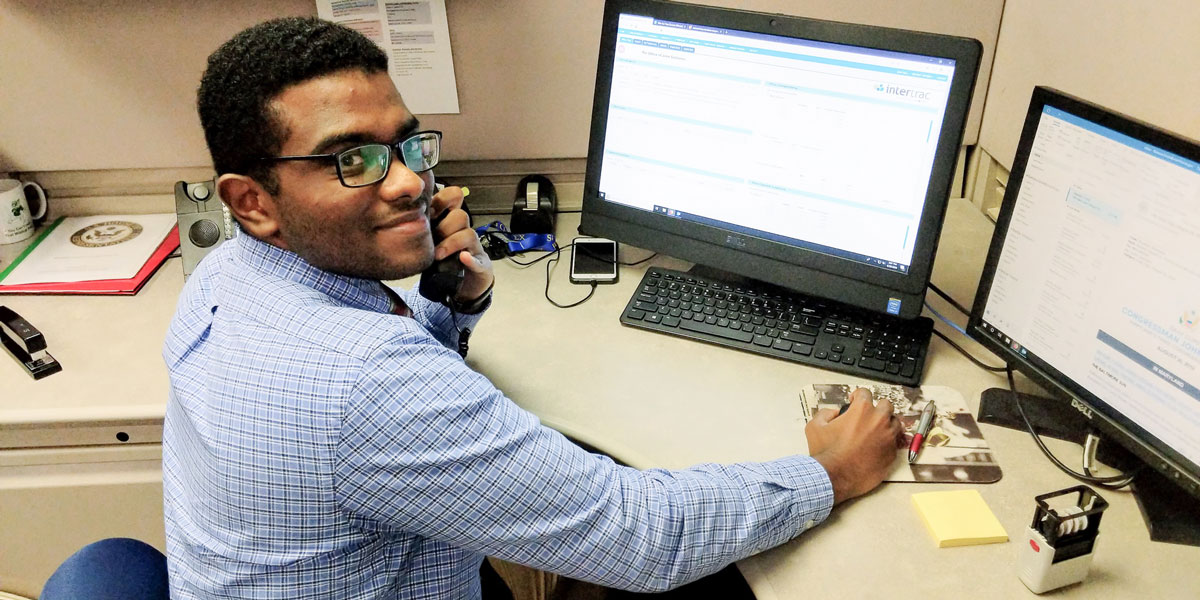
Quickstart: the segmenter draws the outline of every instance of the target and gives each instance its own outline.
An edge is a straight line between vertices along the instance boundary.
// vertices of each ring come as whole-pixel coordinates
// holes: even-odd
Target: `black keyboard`
[[[647,271],[621,316],[621,324],[697,340],[868,378],[911,386],[919,385],[933,327],[932,320],[924,317],[905,320],[827,300],[809,297],[765,285],[758,287],[734,285],[710,278],[653,266]]]

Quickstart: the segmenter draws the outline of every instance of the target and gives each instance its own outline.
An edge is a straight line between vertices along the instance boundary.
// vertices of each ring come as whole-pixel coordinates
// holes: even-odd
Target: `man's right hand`
[[[890,471],[899,448],[904,445],[903,429],[899,420],[895,416],[890,402],[882,401],[874,405],[870,391],[859,387],[852,394],[849,409],[840,416],[835,409],[824,409],[818,412],[805,428],[810,454],[827,470],[833,486],[835,504],[866,493],[876,487]]]

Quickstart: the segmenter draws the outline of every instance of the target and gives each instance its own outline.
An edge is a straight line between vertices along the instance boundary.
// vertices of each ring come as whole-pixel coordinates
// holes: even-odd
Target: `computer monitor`
[[[1140,475],[1134,484],[1147,511],[1146,501],[1181,499],[1195,511],[1200,509],[1200,366],[1200,168],[1199,144],[1046,87],[1034,90],[968,327],[969,334],[1063,401],[1074,405],[1090,427],[1118,443],[1175,484],[1147,495],[1144,485],[1153,473]]]
[[[615,239],[749,279],[907,319],[919,316],[949,195],[982,47],[975,39],[651,0],[608,0],[604,13],[580,231]]]

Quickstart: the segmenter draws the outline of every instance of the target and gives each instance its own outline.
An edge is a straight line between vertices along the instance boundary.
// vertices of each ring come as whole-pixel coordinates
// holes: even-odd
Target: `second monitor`
[[[633,297],[622,322],[910,385],[918,382],[931,323],[919,317],[951,186],[981,51],[978,41],[958,37],[649,0],[609,0],[604,17],[580,230],[672,255],[717,270],[695,277],[721,299],[677,312],[669,299],[653,311]],[[882,359],[866,343],[872,329],[890,341]],[[752,310],[748,315],[728,312],[731,300]]]

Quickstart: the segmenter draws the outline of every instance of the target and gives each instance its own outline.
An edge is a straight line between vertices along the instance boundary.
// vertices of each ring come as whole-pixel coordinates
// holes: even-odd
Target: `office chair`
[[[138,540],[126,538],[108,538],[87,545],[69,557],[58,567],[45,584],[39,600],[167,600],[169,596],[166,556],[153,547]]]

